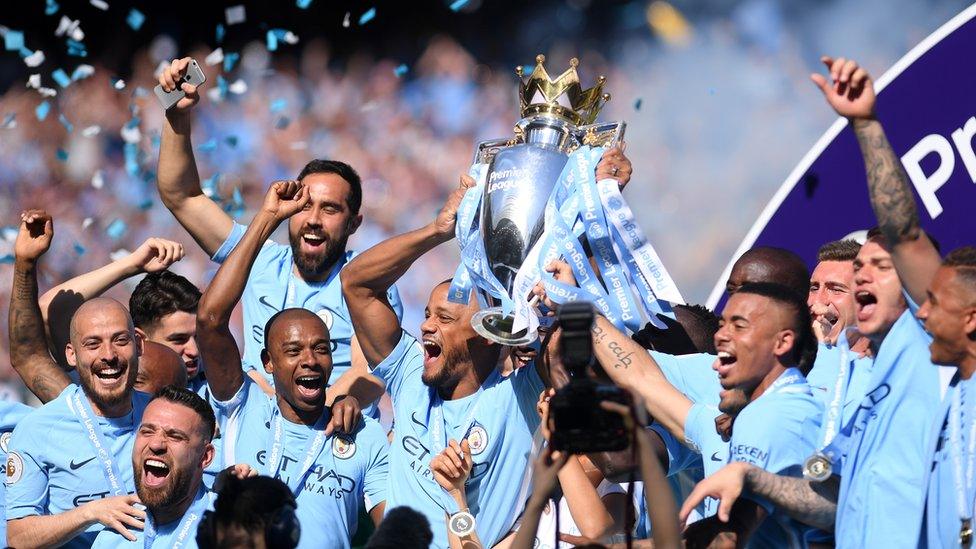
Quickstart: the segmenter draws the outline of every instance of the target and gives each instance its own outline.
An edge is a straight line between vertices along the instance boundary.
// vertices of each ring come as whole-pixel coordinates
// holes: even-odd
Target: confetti
[[[127,16],[126,21],[129,26],[135,31],[139,30],[143,24],[145,20],[145,15],[140,11],[138,9],[132,8]]]
[[[450,9],[455,12],[457,12],[463,8],[463,7],[469,3],[469,0],[456,0],[450,5]]]
[[[225,15],[227,26],[242,23],[246,21],[246,13],[244,5],[235,5],[237,6],[232,6],[225,9]]]
[[[103,0],[90,0],[90,4],[95,7],[103,11],[108,11],[109,7],[108,3]]]
[[[73,132],[73,126],[67,118],[63,114],[59,114],[59,121],[65,128],[68,134]]]
[[[116,218],[106,227],[105,231],[108,236],[114,240],[120,239],[127,232],[127,225],[122,219]]]
[[[229,72],[233,69],[240,57],[240,54],[235,52],[229,52],[224,55],[223,64],[223,69],[225,72]]]
[[[376,13],[375,7],[371,8],[361,15],[358,22],[360,26],[365,25],[375,17]]]
[[[16,261],[14,255],[8,253],[1,256],[0,257],[0,264],[12,264]]]
[[[238,143],[238,138],[239,137],[231,135],[233,136],[227,136],[224,141],[232,148],[236,148],[236,147]]]
[[[279,130],[285,129],[289,126],[291,121],[287,116],[282,116],[276,120],[275,124],[275,128]]]
[[[91,76],[94,74],[95,70],[93,66],[85,64],[81,64],[72,72],[71,79],[73,81],[77,81]]]
[[[291,32],[284,29],[272,29],[267,31],[266,40],[266,46],[269,51],[274,51],[277,49],[279,40],[291,45],[298,43],[299,39],[298,36]]]
[[[41,96],[46,98],[53,97],[57,95],[57,91],[51,88],[41,87],[37,89]]]
[[[29,88],[33,88],[36,89],[40,87],[41,79],[41,75],[36,73],[29,76],[26,86]]]
[[[132,176],[136,176],[139,172],[138,155],[139,151],[136,143],[125,143],[123,147],[126,173]]]
[[[76,241],[73,246],[73,250],[74,250],[76,254],[80,256],[85,254],[86,250],[86,248]]]
[[[236,95],[240,95],[246,92],[248,88],[246,83],[242,79],[238,79],[233,83],[229,85],[228,90]]]
[[[46,16],[54,15],[59,9],[58,3],[54,0],[46,0],[45,13]]]
[[[0,125],[3,129],[12,129],[16,127],[16,117],[15,113],[7,113],[4,118],[2,125]]]
[[[125,258],[131,254],[131,252],[124,248],[120,248],[110,253],[109,256],[110,260],[114,262]]]
[[[220,97],[222,98],[226,97],[228,90],[228,84],[226,80],[222,75],[218,75],[218,88],[220,93]]]
[[[124,125],[120,133],[120,134],[124,142],[128,144],[138,144],[141,140],[141,132],[139,126],[139,118],[134,118]]]
[[[63,69],[59,68],[53,71],[51,75],[55,82],[63,88],[69,87],[71,80],[68,76]]]
[[[144,211],[151,209],[153,205],[153,201],[148,198],[144,200],[138,205],[139,210]],[[148,172],[146,173],[150,173],[152,172]]]
[[[140,86],[138,86],[133,93],[133,96],[137,98],[148,96],[149,94],[148,90]]]
[[[36,117],[39,121],[43,121],[47,116],[50,110],[50,105],[48,101],[44,101],[35,108],[35,113]]]
[[[402,64],[400,65],[394,69],[394,74],[398,77],[402,77],[407,74],[409,69],[408,68],[406,64]]]
[[[56,152],[56,156],[58,160],[62,162],[66,162],[68,159],[69,155],[67,151],[62,148],[58,148]]]
[[[96,125],[92,125],[87,127],[82,130],[82,136],[87,137],[92,137],[96,136],[100,134],[101,130],[100,126]]]
[[[78,41],[67,39],[68,50],[68,54],[72,56],[83,57],[87,57],[87,51],[84,44]]]
[[[301,9],[307,9],[311,3],[313,1],[311,0],[296,0],[296,6]]]
[[[201,188],[203,192],[207,197],[214,198],[217,193],[217,187],[220,174],[219,172],[215,172],[211,177],[204,180],[201,184]]]
[[[80,21],[76,20],[74,21],[63,15],[54,34],[59,37],[67,35],[72,39],[76,41],[80,41],[84,39],[84,33],[80,27]]]
[[[272,100],[269,106],[270,114],[276,114],[284,110],[287,106],[287,100],[283,98],[277,98],[279,99]]]
[[[225,29],[223,24],[217,24],[215,31],[215,40],[217,44],[222,43],[225,33]]]
[[[19,228],[16,226],[4,226],[0,231],[4,240],[8,242],[15,242],[17,236],[19,232]]]
[[[45,59],[45,53],[41,50],[37,50],[30,55],[26,57],[24,57],[24,61],[27,66],[32,68],[38,66],[43,63]]]
[[[93,222],[93,218],[89,217],[88,217],[83,220],[83,221],[81,226],[82,230],[86,230]]]
[[[639,98],[635,101],[634,106],[635,111],[639,111],[642,105],[642,98]]]
[[[104,184],[104,176],[102,170],[96,170],[93,175],[91,181],[92,188],[99,189],[103,188]]]
[[[22,31],[7,30],[4,36],[4,41],[6,50],[13,51],[21,50],[24,46],[24,36]]]
[[[217,149],[217,139],[212,138],[198,146],[198,150],[202,152],[211,152]]]
[[[224,56],[222,48],[217,48],[205,57],[205,62],[208,66],[213,66],[223,62]]]
[[[126,84],[124,80],[116,77],[117,78],[112,78],[111,83],[113,88],[117,90],[121,90],[125,88]]]
[[[347,29],[350,25],[350,18],[351,14],[350,12],[346,12],[343,19],[342,26]]]

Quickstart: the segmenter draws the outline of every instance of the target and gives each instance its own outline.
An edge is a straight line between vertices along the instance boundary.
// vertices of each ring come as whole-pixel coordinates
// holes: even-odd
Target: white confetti
[[[103,0],[90,0],[90,4],[95,7],[106,12],[109,8],[108,3]]]
[[[96,189],[101,189],[104,185],[104,178],[102,170],[96,170],[92,177],[91,182],[92,187]]]
[[[205,62],[207,65],[212,66],[219,64],[223,62],[224,56],[222,48],[218,48],[205,57]]]
[[[93,222],[93,218],[89,217],[88,217],[83,220],[81,227],[83,231],[84,230],[88,228]]]
[[[286,43],[291,45],[295,44],[299,42],[299,37],[290,31],[287,31],[284,36],[283,39]]]
[[[87,127],[82,130],[82,135],[85,137],[93,137],[98,135],[101,131],[101,127],[97,125],[93,125]]]
[[[124,125],[120,133],[121,136],[126,143],[139,143],[141,139],[141,133],[140,129],[137,125],[130,127]]]
[[[45,55],[42,50],[38,50],[23,59],[27,66],[32,68],[41,65],[45,60]]]
[[[212,87],[207,90],[207,96],[210,101],[215,102],[221,102],[223,99],[220,89],[216,87]]]
[[[29,76],[27,83],[27,87],[37,89],[40,87],[41,78],[41,74],[33,74]]]
[[[118,261],[129,256],[131,252],[123,248],[110,252],[110,258],[113,262]]]
[[[116,79],[113,85],[113,87],[117,90],[121,90],[125,88],[125,81],[121,79]]]
[[[42,96],[47,98],[56,96],[58,92],[54,89],[45,87],[41,87],[37,90]]]
[[[19,231],[13,227],[4,227],[2,230],[2,235],[4,240],[8,242],[15,242]]]
[[[342,26],[347,29],[350,25],[350,12],[346,12],[343,19]]]
[[[237,5],[226,8],[225,10],[226,24],[231,25],[246,22],[246,16],[245,7],[242,5]]]
[[[79,42],[83,40],[85,35],[80,26],[80,21],[77,20],[73,21],[69,18],[62,15],[55,33],[57,37],[67,35],[74,40]]]
[[[229,85],[228,90],[232,93],[236,95],[240,95],[244,93],[249,89],[246,83],[243,79],[239,79]]]
[[[81,64],[76,67],[71,76],[73,80],[80,80],[91,76],[96,72],[93,66],[86,64]]]

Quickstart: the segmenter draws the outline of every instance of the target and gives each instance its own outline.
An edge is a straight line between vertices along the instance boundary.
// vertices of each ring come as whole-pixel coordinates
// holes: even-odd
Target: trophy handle
[[[481,142],[477,146],[473,158],[472,163],[477,164],[489,164],[499,151],[514,144],[512,139],[495,139]]]
[[[626,122],[620,121],[618,122],[599,123],[579,127],[576,131],[576,135],[579,142],[585,145],[597,147],[611,148],[620,144],[623,140],[626,128]]]

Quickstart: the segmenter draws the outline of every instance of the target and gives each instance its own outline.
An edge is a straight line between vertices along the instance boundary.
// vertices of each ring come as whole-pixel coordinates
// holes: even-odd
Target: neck
[[[307,274],[300,271],[294,261],[292,269],[294,275],[295,275],[307,282],[322,282],[327,280],[334,270],[339,259],[344,254],[344,250],[336,259],[328,263],[320,274]]]
[[[157,527],[175,522],[181,519],[188,511],[193,502],[201,484],[202,474],[202,470],[192,481],[190,485],[190,489],[177,501],[163,508],[154,509],[150,510],[156,523]]]
[[[788,368],[779,363],[777,363],[767,374],[757,386],[749,397],[749,401],[750,403],[754,401],[767,391],[775,382]]]
[[[123,416],[129,413],[132,409],[131,392],[123,399],[117,403],[111,404],[107,404],[98,402],[86,393],[86,397],[90,404],[95,415],[108,418],[115,418]]]
[[[965,380],[971,378],[976,371],[976,348],[970,346],[965,356],[958,366],[960,378]]]
[[[868,338],[859,336],[855,338],[854,342],[849,342],[849,347],[851,351],[859,355],[863,355],[867,353],[870,349],[870,342]]]
[[[324,400],[320,401],[312,410],[300,410],[291,405],[281,394],[276,394],[277,405],[282,417],[289,422],[311,426],[318,422],[322,415],[325,407]]]

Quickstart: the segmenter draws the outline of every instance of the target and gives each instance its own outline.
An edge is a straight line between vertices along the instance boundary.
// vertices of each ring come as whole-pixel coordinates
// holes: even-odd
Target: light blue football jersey
[[[341,289],[340,273],[343,266],[355,256],[357,252],[347,251],[339,260],[326,281],[309,283],[293,273],[292,250],[290,246],[270,241],[265,242],[254,262],[242,298],[244,321],[244,347],[243,364],[245,371],[256,370],[273,386],[273,377],[265,371],[259,354],[264,344],[263,333],[266,322],[275,313],[285,308],[300,307],[310,310],[323,319],[329,330],[332,348],[333,369],[329,382],[334,383],[350,366],[350,348],[353,331],[349,313]],[[226,259],[245,233],[246,226],[235,223],[231,233],[211,259],[220,264]],[[404,313],[396,286],[392,286],[386,296],[400,320]]]
[[[716,355],[701,353],[682,355],[671,355],[655,351],[648,351],[660,368],[668,381],[679,391],[686,395],[689,399],[696,403],[717,405],[719,401],[719,394],[722,389],[717,373],[713,368],[713,363],[718,359]]]
[[[738,461],[750,463],[767,471],[788,476],[802,476],[802,464],[815,451],[816,437],[823,412],[823,405],[811,392],[805,378],[797,368],[790,368],[785,371],[770,388],[744,408],[735,418],[731,440],[725,444],[715,430],[714,417],[720,413],[717,408],[696,405],[689,414],[685,428],[687,441],[700,449],[706,476],[710,475],[728,463]],[[807,528],[791,520],[769,503],[756,498],[756,502],[766,509],[768,515],[749,540],[750,547],[803,547]],[[712,501],[706,510],[706,517],[715,514],[717,502]],[[718,457],[724,458],[720,463]]]
[[[70,384],[58,397],[30,413],[20,421],[9,440],[6,481],[7,489],[7,520],[30,516],[58,514],[75,508],[85,503],[110,496],[111,490],[102,467],[96,459],[95,451],[86,431],[73,413],[70,402],[71,398],[81,388]],[[151,396],[134,391],[132,397],[133,409],[127,414],[118,418],[95,417],[121,478],[121,485],[127,493],[135,493],[132,464],[132,456],[135,434]],[[89,547],[98,533],[105,527],[97,522],[68,543],[65,547]]]
[[[388,447],[386,434],[376,421],[364,417],[353,436],[347,439],[333,435],[326,438],[296,495],[298,507],[297,514],[302,530],[299,548],[347,547],[358,526],[358,510],[362,501],[368,510],[387,499],[388,473]],[[273,422],[278,418],[277,403],[246,377],[245,382],[236,394],[227,401],[222,402],[212,399],[211,403],[225,426],[223,437],[225,466],[246,462],[263,474],[269,474],[268,454],[273,440]],[[311,427],[283,420],[283,448],[280,469],[275,476],[294,488],[303,472],[301,467],[309,441],[317,432]]]
[[[146,543],[146,530],[131,530],[137,541],[129,541],[113,529],[102,530],[97,536],[92,546],[93,549],[111,549],[118,548],[141,549],[149,548],[156,549],[197,549],[196,533],[204,513],[209,510],[213,510],[213,503],[216,498],[216,494],[201,486],[187,511],[181,519],[162,525],[156,525],[155,534],[149,544]]]
[[[10,438],[15,427],[26,415],[33,411],[32,407],[20,403],[4,401],[0,401],[0,460],[0,469],[5,480],[7,473],[6,465],[7,461],[7,454]],[[0,540],[6,545],[6,487],[5,483],[0,483],[0,502],[4,502],[0,506]]]
[[[512,528],[530,491],[529,465],[534,447],[533,438],[540,422],[534,407],[544,386],[533,366],[520,368],[506,378],[497,370],[485,382],[479,392],[464,398],[442,402],[444,431],[442,445],[450,438],[460,441],[466,436],[472,449],[474,467],[465,488],[470,512],[475,516],[478,535],[486,547],[494,545]],[[389,356],[376,366],[373,373],[385,381],[392,400],[396,421],[390,459],[390,482],[387,509],[406,505],[424,514],[429,521],[434,535],[434,547],[448,548],[445,514],[447,494],[434,480],[429,464],[437,451],[432,439],[432,408],[440,402],[435,390],[422,383],[423,351],[419,342],[404,331],[399,342]]]
[[[932,426],[944,416],[941,406],[943,370],[931,363],[928,346],[930,339],[913,315],[911,307],[895,322],[880,347],[872,368],[865,395],[856,413],[846,457],[843,461],[834,537],[839,547],[914,547],[920,535],[927,477],[932,460],[931,450],[940,431]]]

